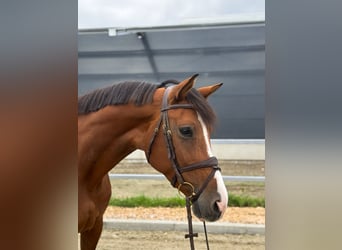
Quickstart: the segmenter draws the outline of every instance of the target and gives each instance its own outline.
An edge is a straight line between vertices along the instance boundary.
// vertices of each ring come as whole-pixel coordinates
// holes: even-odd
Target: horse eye
[[[179,130],[182,136],[189,138],[191,138],[193,135],[193,131],[191,127],[180,127]]]

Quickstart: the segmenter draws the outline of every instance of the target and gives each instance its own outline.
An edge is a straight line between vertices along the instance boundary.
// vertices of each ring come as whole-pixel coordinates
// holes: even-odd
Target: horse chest
[[[86,188],[79,189],[79,232],[90,230],[94,225],[96,221],[100,217],[102,217],[105,210],[108,204],[111,194],[111,187],[108,176],[105,176],[99,185],[94,188],[90,190]]]

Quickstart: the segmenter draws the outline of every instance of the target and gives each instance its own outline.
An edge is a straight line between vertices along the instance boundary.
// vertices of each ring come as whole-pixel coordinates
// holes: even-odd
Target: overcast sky
[[[186,23],[198,18],[205,19],[209,19],[213,18],[222,20],[228,16],[239,14],[247,15],[257,13],[264,14],[265,8],[265,0],[158,0],[78,0],[78,25],[79,29],[88,28],[115,27],[159,26],[166,25],[172,25]]]

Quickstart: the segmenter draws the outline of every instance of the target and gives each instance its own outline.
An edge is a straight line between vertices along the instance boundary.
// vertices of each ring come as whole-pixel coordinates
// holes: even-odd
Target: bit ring
[[[188,182],[184,182],[180,184],[179,183],[178,189],[178,193],[180,196],[184,196],[186,198],[190,199],[194,196],[196,195],[194,186],[190,183]],[[182,186],[188,186],[190,187],[192,191],[191,190],[191,195],[187,196],[180,191],[182,190],[180,190]]]

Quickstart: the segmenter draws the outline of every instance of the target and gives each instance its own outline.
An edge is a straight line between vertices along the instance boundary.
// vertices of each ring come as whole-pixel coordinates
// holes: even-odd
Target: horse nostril
[[[220,209],[218,205],[218,203],[221,201],[217,200],[219,201],[215,201],[213,206],[213,210],[218,213],[221,213]]]

